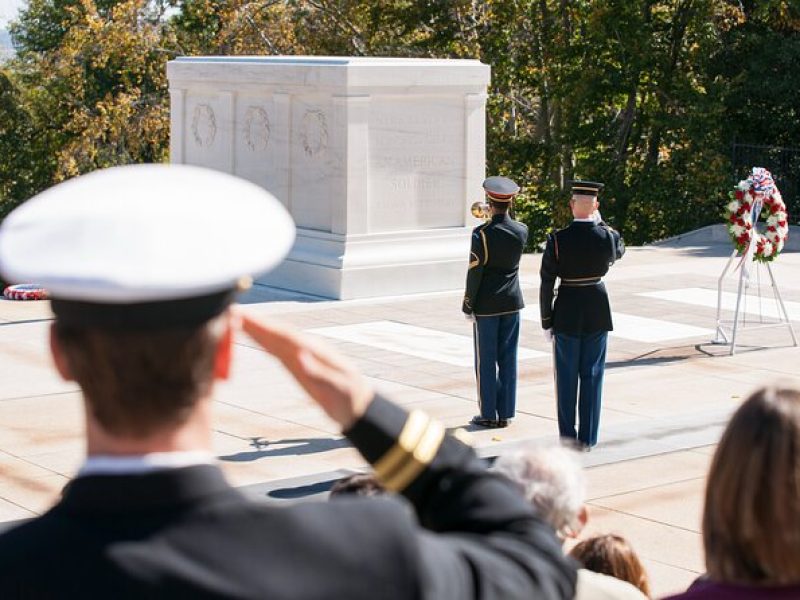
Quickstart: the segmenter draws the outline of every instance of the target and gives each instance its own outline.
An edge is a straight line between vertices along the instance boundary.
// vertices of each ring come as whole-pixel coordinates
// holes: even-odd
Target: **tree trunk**
[[[694,9],[693,0],[686,0],[679,4],[672,22],[672,33],[670,45],[669,61],[666,66],[663,80],[659,83],[657,94],[659,108],[656,125],[651,133],[648,144],[648,150],[645,165],[645,172],[648,172],[657,165],[661,141],[663,135],[664,125],[659,121],[669,113],[668,103],[671,99],[671,93],[673,85],[673,81],[677,68],[681,50],[688,25]]]

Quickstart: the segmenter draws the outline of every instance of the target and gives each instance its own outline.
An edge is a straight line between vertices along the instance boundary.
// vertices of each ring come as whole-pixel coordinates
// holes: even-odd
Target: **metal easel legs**
[[[735,355],[737,333],[740,326],[740,316],[742,312],[743,297],[745,297],[748,284],[748,276],[746,270],[746,265],[742,264],[740,268],[736,300],[733,319],[722,319],[723,297],[723,282],[738,252],[734,249],[718,281],[716,325],[716,333],[712,343],[730,345],[730,355]],[[772,271],[770,262],[765,264],[769,275],[774,297],[779,308],[778,313],[779,321],[772,323],[763,323],[759,325],[746,327],[748,329],[755,329],[786,326],[789,330],[794,346],[798,345],[797,338],[787,310],[781,296]],[[731,325],[728,331],[727,325]]]

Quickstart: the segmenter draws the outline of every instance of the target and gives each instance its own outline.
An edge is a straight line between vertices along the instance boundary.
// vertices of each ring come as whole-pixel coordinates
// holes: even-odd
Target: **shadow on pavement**
[[[308,484],[291,487],[287,487],[271,490],[265,495],[271,498],[283,500],[287,500],[305,498],[322,494],[329,492],[331,488],[339,479],[329,479]]]
[[[282,456],[293,456],[313,454],[352,446],[346,438],[299,438],[268,441],[257,438],[253,438],[251,442],[255,449],[251,451],[245,451],[227,455],[219,456],[219,460],[230,462],[250,462],[264,458]]]

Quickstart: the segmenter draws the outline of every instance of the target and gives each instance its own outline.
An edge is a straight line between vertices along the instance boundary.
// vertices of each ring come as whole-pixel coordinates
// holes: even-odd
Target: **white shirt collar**
[[[575,218],[574,217],[573,222],[596,222],[596,220],[590,217],[591,218]]]
[[[141,455],[94,455],[88,457],[76,475],[78,477],[93,475],[134,475],[150,473],[155,471],[180,468],[198,465],[215,463],[215,458],[210,452],[202,451],[181,451],[179,452],[158,452]]]

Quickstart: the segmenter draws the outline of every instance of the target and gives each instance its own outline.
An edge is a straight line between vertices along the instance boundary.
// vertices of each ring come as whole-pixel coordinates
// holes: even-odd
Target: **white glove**
[[[548,344],[551,344],[553,340],[553,333],[552,328],[548,328],[543,330],[543,334],[545,339]]]
[[[465,321],[466,320],[470,322],[476,322],[476,318],[474,314],[472,313],[466,314],[468,313],[461,313],[464,314]]]
[[[602,216],[599,210],[595,210],[592,214],[591,217],[595,223],[599,223],[602,222]]]

